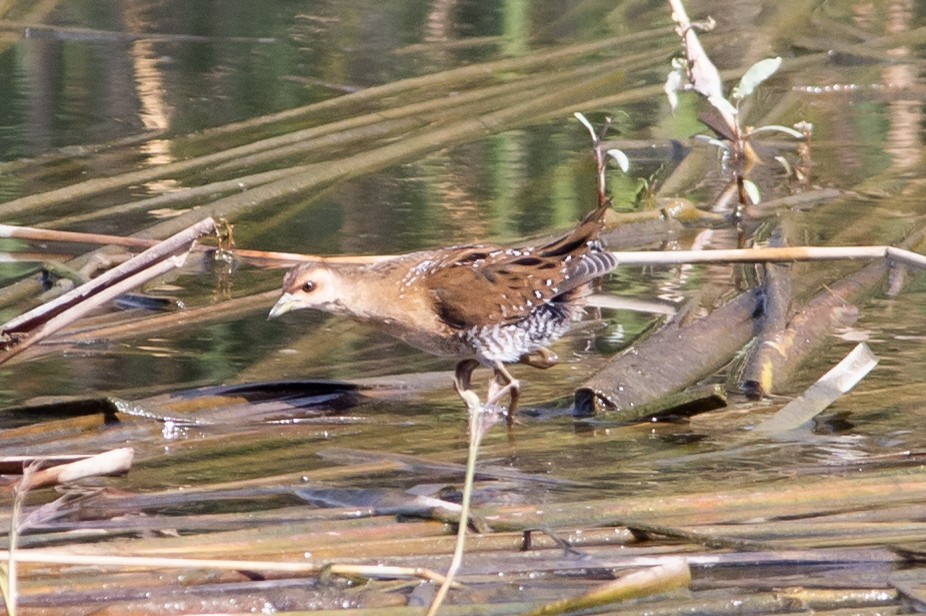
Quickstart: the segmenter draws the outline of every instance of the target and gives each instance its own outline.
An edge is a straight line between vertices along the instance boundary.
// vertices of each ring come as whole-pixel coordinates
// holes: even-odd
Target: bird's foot
[[[472,419],[477,421],[475,429],[484,434],[499,421],[502,416],[507,416],[506,408],[490,402],[483,404],[478,395],[470,389],[466,389],[462,387],[462,383],[457,378],[456,381],[457,392],[466,405]]]
[[[474,370],[480,363],[474,359],[468,359],[458,362],[454,375],[454,384],[456,392],[467,405],[471,412],[475,409],[494,416],[506,415],[508,426],[512,425],[520,394],[520,386],[518,382],[499,361],[494,367],[492,380],[490,380],[485,404],[482,404],[478,397],[471,389],[471,377]],[[499,403],[505,396],[509,397],[507,412]]]
[[[552,367],[558,363],[559,359],[557,354],[549,349],[541,347],[534,353],[527,354],[521,357],[519,362],[539,369],[547,369]]]
[[[507,411],[507,422],[510,427],[513,423],[520,395],[520,386],[518,381],[505,369],[503,365],[498,364],[494,372],[493,377],[489,384],[487,399],[487,405],[496,405],[503,397],[508,396],[509,400]]]

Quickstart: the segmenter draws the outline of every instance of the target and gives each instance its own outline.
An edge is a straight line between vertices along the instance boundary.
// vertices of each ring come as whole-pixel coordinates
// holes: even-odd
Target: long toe
[[[491,404],[495,404],[504,396],[509,396],[510,401],[508,407],[510,416],[516,408],[520,393],[520,386],[518,381],[514,379],[507,382],[500,382],[498,375],[490,381],[488,390],[487,403]]]
[[[509,384],[509,402],[507,416],[507,423],[509,427],[513,426],[515,414],[517,409],[520,396],[520,387],[518,382],[516,380]]]

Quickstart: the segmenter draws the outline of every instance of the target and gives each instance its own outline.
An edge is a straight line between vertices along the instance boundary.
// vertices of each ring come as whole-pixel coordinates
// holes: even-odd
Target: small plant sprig
[[[733,184],[738,188],[740,208],[759,202],[761,197],[758,187],[746,177],[751,167],[760,160],[749,141],[758,134],[773,132],[782,133],[805,142],[801,156],[802,181],[806,182],[809,152],[809,140],[812,126],[804,121],[794,127],[771,125],[756,127],[743,127],[740,122],[740,106],[745,99],[754,93],[758,86],[777,72],[783,62],[780,57],[763,59],[750,67],[743,75],[728,97],[724,95],[722,78],[700,43],[696,32],[713,29],[713,20],[700,23],[691,23],[680,0],[669,0],[677,31],[683,42],[684,57],[674,59],[664,88],[673,112],[677,106],[679,91],[694,91],[707,99],[721,117],[721,124],[702,119],[720,138],[703,138],[709,143],[722,149],[731,161],[734,172]],[[794,171],[783,157],[774,158],[790,173]]]
[[[606,186],[606,172],[608,158],[613,159],[624,173],[628,172],[630,165],[629,159],[625,153],[619,149],[615,148],[603,149],[602,143],[611,124],[611,118],[607,118],[600,132],[596,132],[590,121],[580,112],[575,112],[574,117],[585,126],[591,135],[597,167],[598,187],[598,206],[604,206],[608,201]]]

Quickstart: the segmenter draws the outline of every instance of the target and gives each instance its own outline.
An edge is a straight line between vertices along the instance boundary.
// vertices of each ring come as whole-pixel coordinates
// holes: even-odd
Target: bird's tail
[[[605,224],[605,215],[610,208],[611,202],[608,198],[600,201],[596,209],[591,212],[569,233],[539,248],[539,255],[545,257],[560,257],[565,256],[577,250],[583,245],[593,242],[597,243]]]

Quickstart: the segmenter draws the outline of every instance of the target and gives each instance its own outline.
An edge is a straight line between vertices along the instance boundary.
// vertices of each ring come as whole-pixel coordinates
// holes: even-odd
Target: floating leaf
[[[793,170],[788,160],[783,156],[778,155],[773,158],[783,167],[787,175],[791,177]]]
[[[769,58],[760,61],[751,66],[742,77],[738,85],[733,90],[731,94],[732,98],[740,100],[748,96],[763,82],[776,72],[781,65],[782,61],[781,57]]]
[[[617,162],[618,165],[624,173],[627,173],[629,169],[630,163],[629,159],[626,154],[622,151],[618,149],[609,149],[606,153]]]
[[[760,203],[761,199],[761,195],[759,189],[755,183],[750,180],[743,179],[743,187],[745,191],[751,202],[751,203],[756,204]]]

